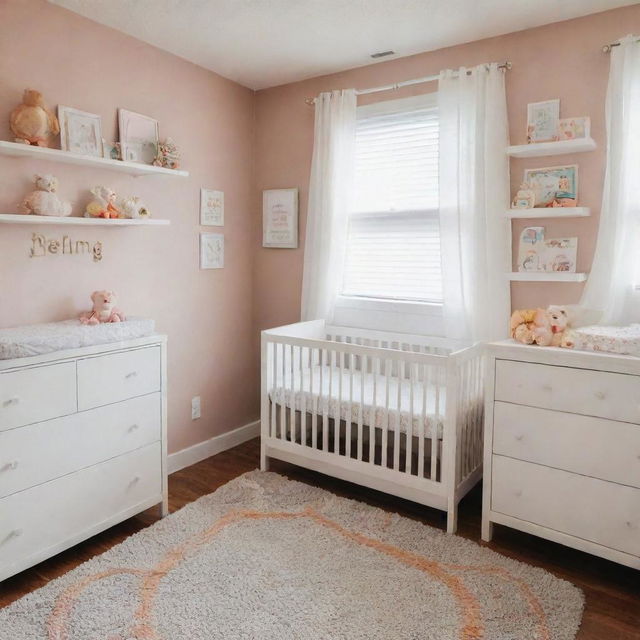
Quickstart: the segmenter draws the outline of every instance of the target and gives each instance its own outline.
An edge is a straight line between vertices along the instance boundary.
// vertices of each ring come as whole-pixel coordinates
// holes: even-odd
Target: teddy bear
[[[56,177],[48,174],[42,175],[34,175],[36,190],[30,193],[23,201],[20,206],[21,212],[27,214],[32,214],[48,216],[67,216],[71,215],[72,209],[70,202],[60,200],[56,193],[58,185],[58,181]]]
[[[150,213],[149,211],[138,196],[130,196],[121,200],[118,205],[124,217],[133,219],[142,218],[150,218]]]
[[[32,89],[25,89],[23,96],[23,102],[13,110],[10,116],[10,128],[15,137],[15,142],[44,147],[48,147],[48,139],[50,135],[57,135],[60,130],[58,120],[51,110],[46,107],[41,93]]]
[[[570,318],[567,308],[551,304],[546,310],[539,308],[535,309],[517,310],[513,312],[510,322],[510,334],[512,338],[525,344],[537,344],[541,346],[558,346],[567,347],[571,346],[565,338],[565,332],[569,327]]]
[[[106,187],[98,185],[90,191],[94,198],[86,205],[84,217],[111,218],[123,218],[121,210],[116,206],[116,193],[112,190]]]
[[[124,314],[116,307],[117,300],[116,295],[113,291],[102,290],[100,291],[94,291],[91,295],[91,299],[93,303],[92,311],[88,312],[83,312],[80,317],[80,323],[87,325],[95,325],[101,323],[116,323],[126,321]]]

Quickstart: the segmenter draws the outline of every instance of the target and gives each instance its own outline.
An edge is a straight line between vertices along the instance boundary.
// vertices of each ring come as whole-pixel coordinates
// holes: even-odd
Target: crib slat
[[[282,361],[281,366],[283,395],[280,410],[280,439],[286,440],[286,396],[287,392],[286,375],[286,345],[282,343]]]
[[[271,350],[273,368],[272,375],[272,384],[273,392],[271,404],[271,411],[270,434],[272,438],[276,438],[277,421],[276,417],[277,415],[276,411],[277,401],[276,393],[278,389],[277,376],[277,357],[278,343],[272,343],[272,352]]]
[[[362,462],[363,458],[363,421],[365,380],[364,380],[366,369],[366,364],[367,356],[365,355],[360,356],[360,383],[361,381],[360,399],[358,415],[357,453],[357,459]]]
[[[353,400],[353,365],[354,367],[353,358],[353,354],[349,354],[349,405],[346,423],[345,424],[346,429],[345,438],[345,454],[347,458],[351,458],[351,440],[352,434]]]
[[[425,439],[426,435],[425,430],[426,412],[427,394],[430,377],[429,372],[431,368],[427,365],[423,365],[422,370],[422,403],[420,423],[418,447],[418,477],[423,478],[424,476]]]
[[[318,396],[315,392],[314,376],[315,360],[315,352],[318,350],[314,348],[309,348],[310,360],[310,391],[312,402],[312,415],[311,419],[312,425],[312,448],[317,449],[317,426],[318,404]]]
[[[379,358],[375,357],[371,357],[371,375],[373,379],[373,394],[371,404],[369,419],[369,464],[375,464],[375,452],[376,430],[375,426],[377,414],[377,378],[376,371],[379,366]]]
[[[329,434],[328,425],[328,409],[331,398],[331,384],[332,378],[331,367],[329,364],[327,372],[324,371],[324,364],[327,360],[330,352],[324,349],[321,349],[320,365],[321,367],[321,376],[329,375],[328,385],[329,393],[326,397],[324,386],[321,381],[320,389],[321,387],[320,395],[322,402],[322,451],[328,451],[328,438]]]
[[[430,476],[433,481],[437,480],[437,462],[440,455],[440,446],[438,438],[438,430],[441,423],[440,408],[440,381],[442,368],[437,366],[435,370],[434,381],[435,382],[434,389],[435,396],[434,397],[434,416],[431,421],[431,463]],[[443,429],[443,439],[444,437],[444,427]]]
[[[397,404],[395,430],[393,445],[393,469],[399,471],[400,451],[401,416],[402,387],[404,372],[404,361],[397,362],[397,371],[396,373],[398,382],[397,385]]]
[[[409,398],[409,419],[407,427],[406,440],[405,467],[405,472],[411,475],[412,471],[412,458],[413,436],[414,403],[414,363],[409,362],[409,383],[410,387]]]
[[[390,402],[390,395],[391,361],[385,358],[384,363],[385,393],[385,408],[382,432],[381,457],[381,466],[387,468],[389,420],[390,412],[389,408]]]
[[[294,372],[294,345],[289,345],[290,364],[289,368],[290,372],[290,413],[289,411],[290,419],[290,438],[291,442],[296,442],[296,436],[295,412],[296,402],[295,381]]]
[[[300,444],[306,446],[307,433],[306,420],[307,422],[306,401],[304,386],[303,352],[305,348],[301,346],[299,349],[299,360],[298,364],[299,382],[300,406]]]
[[[338,404],[337,413],[334,420],[334,453],[340,455],[340,433],[344,398],[343,397],[344,358],[344,352],[340,350],[338,359],[339,375]]]

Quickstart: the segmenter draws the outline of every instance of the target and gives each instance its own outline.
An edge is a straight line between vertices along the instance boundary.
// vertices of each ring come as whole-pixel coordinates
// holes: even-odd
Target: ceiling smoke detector
[[[370,57],[374,59],[380,58],[395,54],[395,51],[390,50],[386,50],[388,51],[377,52],[373,54],[370,54]]]

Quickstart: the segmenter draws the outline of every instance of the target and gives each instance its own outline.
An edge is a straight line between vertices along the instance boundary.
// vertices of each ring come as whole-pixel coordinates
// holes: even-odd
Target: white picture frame
[[[556,99],[527,104],[527,143],[537,143],[554,141],[558,140],[559,133],[560,109],[560,99]]]
[[[85,112],[68,106],[58,105],[58,119],[60,127],[61,150],[70,152],[85,156],[102,157],[103,153],[103,144],[101,126],[101,117],[96,114]]]
[[[224,226],[224,191],[201,188],[200,193],[200,226]]]
[[[580,116],[582,117],[564,118],[559,120],[559,140],[582,139],[590,138],[590,128],[591,124],[590,117],[586,116]]]
[[[200,233],[200,269],[220,269],[224,268],[224,235],[217,233]]]
[[[263,190],[263,247],[270,248],[298,248],[298,188]]]
[[[146,164],[152,164],[157,155],[159,138],[158,121],[150,117],[124,109],[118,108],[119,140],[122,160]]]

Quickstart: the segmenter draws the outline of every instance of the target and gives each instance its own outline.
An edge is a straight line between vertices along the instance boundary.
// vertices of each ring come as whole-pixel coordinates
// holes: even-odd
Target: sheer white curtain
[[[444,324],[448,337],[477,340],[506,338],[510,311],[509,290],[504,274],[511,270],[509,224],[503,213],[509,206],[509,171],[507,154],[508,130],[504,74],[496,63],[468,69],[462,67],[456,72],[447,69],[440,74],[438,91],[440,126],[440,222],[444,310]]]
[[[348,211],[353,173],[356,114],[356,95],[354,89],[321,93],[316,100],[315,111],[314,144],[310,182],[306,230],[301,312],[302,320],[323,319],[332,320],[335,301],[341,286],[345,254],[345,245],[348,226]]]
[[[597,244],[591,271],[581,301],[581,307],[599,312],[600,323],[621,324],[639,320],[637,310],[634,314],[630,306],[634,303],[634,287],[638,282],[638,257],[640,250],[640,46],[637,36],[627,36],[611,51],[610,72],[606,103],[607,155],[606,168]]]

